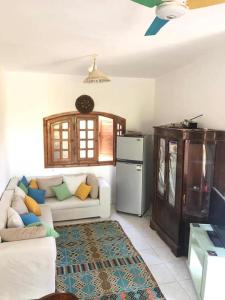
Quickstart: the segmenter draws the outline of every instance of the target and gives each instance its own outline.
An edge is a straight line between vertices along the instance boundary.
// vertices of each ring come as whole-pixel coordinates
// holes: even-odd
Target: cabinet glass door
[[[210,201],[210,195],[213,177],[213,167],[215,152],[215,144],[206,143],[201,143],[186,141],[185,144],[185,153],[184,174],[185,178],[184,183],[184,193],[183,197],[184,205],[183,204],[185,214],[200,217],[206,217],[208,213]]]
[[[177,157],[177,141],[169,141],[169,177],[168,196],[168,200],[170,205],[174,207],[175,205],[175,200],[176,192],[175,194],[176,188],[176,183]]]
[[[158,162],[159,160],[158,169],[158,185],[157,183],[158,189],[157,187],[158,193],[162,196],[164,196],[165,188],[165,147],[166,145],[165,140],[164,138],[160,138],[159,141],[159,154]]]

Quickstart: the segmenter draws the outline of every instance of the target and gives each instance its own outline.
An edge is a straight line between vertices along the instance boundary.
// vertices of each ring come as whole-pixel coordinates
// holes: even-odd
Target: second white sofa
[[[43,296],[55,292],[55,271],[56,249],[55,239],[52,237],[43,237],[34,239],[9,242],[0,242],[0,300],[25,300],[38,299]],[[7,220],[7,212],[12,202],[14,191],[12,190],[6,190],[3,194],[0,200],[0,229],[6,228]],[[40,205],[42,215],[40,216],[40,220],[46,222],[52,227],[53,227],[52,215],[49,206],[44,204],[45,205]]]
[[[46,198],[46,203],[51,209],[52,213],[53,221],[60,221],[71,220],[96,217],[107,218],[110,216],[111,206],[111,190],[110,186],[104,178],[98,176],[99,190],[99,195],[97,199],[88,198],[84,201],[81,200],[74,196],[70,198],[63,201],[59,201],[54,197],[50,198]],[[19,181],[19,177],[13,177],[10,181],[6,189],[7,190],[14,190],[17,185]],[[32,179],[36,179],[34,176]],[[56,177],[55,175],[51,177]]]

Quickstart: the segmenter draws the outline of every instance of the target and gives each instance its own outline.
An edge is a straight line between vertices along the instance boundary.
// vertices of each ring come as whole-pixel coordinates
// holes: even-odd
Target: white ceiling
[[[52,72],[85,75],[90,62],[90,58],[80,57],[94,53],[99,53],[98,62],[99,68],[111,76],[142,77],[154,77],[190,62],[197,57],[217,47],[225,47],[225,4],[190,11],[182,18],[169,22],[156,37],[145,37],[144,34],[156,14],[154,10],[137,4],[129,0],[0,0],[0,65],[7,69]]]

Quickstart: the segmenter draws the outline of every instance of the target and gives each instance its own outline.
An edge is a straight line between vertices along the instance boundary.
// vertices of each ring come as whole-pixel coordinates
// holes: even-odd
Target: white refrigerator
[[[116,202],[116,207],[117,211],[133,214],[140,216],[149,208],[151,200],[152,188],[152,136],[148,135],[143,136],[132,137],[122,136],[117,137],[117,148],[116,171],[116,189],[117,193]]]

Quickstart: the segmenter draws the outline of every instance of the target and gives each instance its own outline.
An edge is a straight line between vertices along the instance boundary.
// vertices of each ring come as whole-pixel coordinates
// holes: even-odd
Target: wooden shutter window
[[[119,117],[117,121],[116,128],[117,136],[123,136],[121,135],[125,134],[125,123],[123,119],[121,118],[120,120]]]
[[[108,161],[109,162],[113,161],[114,145],[114,122],[112,118],[110,118],[99,116],[99,160],[100,162],[104,162]]]
[[[108,113],[94,112],[87,114],[81,114],[78,112],[69,112],[50,116],[45,118],[44,119],[44,139],[45,161],[45,167],[68,167],[84,165],[101,165],[114,164],[116,155],[116,141],[117,135],[123,135],[125,132],[126,120],[120,117]]]
[[[98,126],[96,117],[77,117],[76,123],[77,125],[77,155],[78,161],[97,162],[98,153],[97,142],[97,132]]]
[[[63,119],[58,118],[57,120],[51,121],[48,123],[49,133],[48,139],[44,139],[48,141],[48,152],[47,159],[48,157],[48,162],[50,165],[67,164],[71,164],[72,162],[72,146],[71,142],[72,136],[72,120],[71,118]]]

